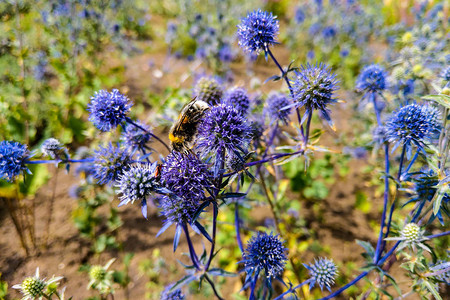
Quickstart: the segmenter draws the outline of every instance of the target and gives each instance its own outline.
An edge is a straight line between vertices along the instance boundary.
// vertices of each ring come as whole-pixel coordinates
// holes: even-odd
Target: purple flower
[[[231,89],[226,93],[226,94],[222,102],[223,104],[231,106],[238,110],[244,117],[248,112],[250,105],[250,99],[245,89],[240,87],[236,87]]]
[[[309,271],[310,277],[311,275],[310,290],[314,285],[318,284],[322,291],[324,286],[330,291],[331,291],[330,287],[335,284],[335,279],[338,274],[337,267],[332,260],[325,258],[320,258],[316,260],[315,259],[314,264],[309,265],[303,264]]]
[[[21,144],[17,142],[9,141],[2,141],[0,144],[0,178],[8,180],[9,182],[13,182],[18,175],[24,171],[30,172],[27,167],[26,164],[27,159],[30,157],[30,153],[28,150],[26,145]]]
[[[100,131],[109,131],[126,121],[126,116],[132,105],[127,97],[121,94],[117,89],[113,89],[111,93],[105,90],[101,90],[95,93],[93,97],[91,97],[91,101],[88,105],[88,110],[90,113],[89,119]]]
[[[356,84],[356,88],[361,91],[372,92],[379,92],[385,90],[387,85],[386,82],[386,74],[383,68],[376,64],[365,66],[358,78]]]
[[[289,116],[291,112],[291,108],[284,108],[292,104],[286,94],[283,93],[271,92],[268,97],[266,103],[267,105],[264,110],[265,114],[267,114],[272,122],[279,121],[284,122],[282,123],[287,124],[289,120]]]
[[[275,16],[268,12],[259,10],[249,13],[246,17],[242,19],[240,25],[239,23],[237,33],[239,41],[239,45],[247,52],[254,52],[258,53],[263,49],[266,53],[271,45],[277,44],[276,38],[279,30],[279,23]]]
[[[129,166],[132,162],[132,155],[129,148],[121,148],[120,146],[114,147],[110,142],[108,147],[104,147],[100,146],[99,149],[94,151],[94,157],[93,176],[98,180],[98,184],[106,184],[117,181],[123,173],[125,171],[129,169]]]

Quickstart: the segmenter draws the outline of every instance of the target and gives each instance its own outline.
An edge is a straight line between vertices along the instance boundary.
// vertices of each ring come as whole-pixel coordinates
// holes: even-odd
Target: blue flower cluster
[[[338,273],[337,267],[332,260],[325,258],[320,258],[315,260],[313,264],[309,265],[305,264],[304,265],[308,270],[311,277],[310,280],[310,288],[317,284],[318,284],[322,291],[324,286],[331,292],[330,286],[334,285],[335,279],[337,277]]]
[[[30,153],[28,150],[26,145],[21,144],[17,142],[9,141],[2,141],[0,144],[0,178],[5,179],[11,182],[21,173],[24,171],[28,171],[26,164],[27,159],[30,157]]]
[[[271,123],[278,121],[280,121],[287,125],[289,120],[289,116],[292,108],[288,107],[291,103],[289,99],[286,94],[282,93],[275,92],[271,92],[268,96],[266,103],[266,106],[264,110],[265,114],[269,116]]]
[[[277,19],[271,13],[259,10],[248,13],[247,17],[243,18],[238,26],[238,30],[237,33],[239,41],[239,45],[247,52],[254,52],[258,53],[263,49],[266,53],[271,45],[277,44],[276,38],[279,30],[279,24]]]
[[[356,86],[358,90],[363,91],[375,93],[376,92],[380,92],[386,89],[387,84],[386,83],[386,74],[383,68],[376,64],[365,66],[357,80]]]
[[[147,131],[144,131],[140,128],[136,126],[132,125],[127,126],[121,136],[121,139],[126,147],[133,149],[147,149],[147,144],[150,140],[150,127],[144,124],[139,121],[135,123]]]
[[[106,184],[117,181],[124,172],[124,171],[128,170],[130,165],[133,161],[132,156],[130,149],[121,147],[119,145],[116,147],[109,143],[107,147],[100,146],[97,150],[94,151],[94,155],[93,176],[98,180],[98,184]]]
[[[95,93],[93,97],[91,97],[91,101],[88,105],[88,110],[90,113],[89,119],[100,131],[109,131],[115,128],[119,125],[125,122],[128,113],[132,105],[127,97],[121,94],[117,89],[113,89],[111,93],[105,90],[101,90]]]
[[[182,154],[177,152],[173,152],[167,156],[161,170],[161,184],[172,193],[162,197],[160,204],[161,214],[166,218],[166,222],[173,223],[191,222],[191,219],[199,204],[205,200],[205,189],[209,190],[212,186],[212,177],[211,173],[208,169],[208,165],[204,163],[193,154]]]
[[[204,154],[211,153],[217,153],[217,150],[221,149],[225,149],[230,153],[240,152],[245,153],[250,140],[250,133],[251,129],[249,124],[239,111],[233,107],[224,104],[220,104],[210,109],[204,117],[200,127],[199,126],[198,141],[198,145]]]
[[[243,261],[245,265],[246,274],[258,276],[260,272],[264,271],[266,278],[270,282],[272,278],[275,278],[279,276],[283,273],[287,259],[286,251],[289,250],[283,246],[284,242],[276,235],[258,232],[258,235],[252,237],[248,243],[244,254]]]
[[[395,143],[395,148],[402,144],[409,148],[412,143],[419,148],[423,148],[427,142],[431,141],[435,135],[440,131],[440,113],[435,107],[428,105],[411,104],[401,108],[390,116],[386,123],[386,135],[389,142]]]
[[[328,110],[327,106],[338,101],[334,97],[334,93],[338,88],[338,82],[334,73],[324,64],[312,65],[308,64],[305,66],[301,66],[300,70],[295,71],[295,77],[292,83],[295,103],[291,106],[301,107],[305,107],[305,117],[314,110],[318,111],[320,116],[332,125],[329,108]]]
[[[161,294],[161,296],[160,300],[184,300],[185,298],[185,297],[181,290],[179,289],[172,291],[171,290],[172,286],[173,288],[173,284],[170,284],[165,288]]]
[[[246,116],[248,112],[250,105],[250,99],[245,89],[240,87],[236,87],[227,91],[226,95],[222,101],[223,104],[234,107],[237,110],[244,116]]]

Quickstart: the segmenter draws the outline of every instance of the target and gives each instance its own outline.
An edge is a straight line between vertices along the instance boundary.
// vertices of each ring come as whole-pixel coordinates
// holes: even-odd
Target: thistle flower
[[[421,243],[429,239],[424,236],[424,230],[421,229],[420,226],[414,223],[407,223],[404,227],[400,233],[400,237],[395,237],[385,238],[385,240],[401,241],[397,249],[397,252],[408,246],[412,248],[415,252],[417,246],[427,251],[432,252],[425,244]]]
[[[415,194],[405,205],[410,202],[417,201],[424,201],[422,200],[432,201],[435,195],[438,190],[437,186],[439,182],[439,179],[436,173],[431,169],[429,170],[421,171],[414,179],[415,184],[414,189]],[[442,226],[444,222],[441,209],[440,209],[438,213],[431,215],[429,223],[437,217]],[[447,192],[442,195],[441,204],[443,208],[450,200],[450,196]]]
[[[411,143],[420,148],[424,147],[426,143],[430,141],[440,130],[440,124],[439,120],[440,116],[439,112],[435,107],[427,105],[410,104],[401,108],[397,111],[393,113],[386,123],[386,134],[388,141],[395,144],[395,148],[402,144],[409,148]]]
[[[89,274],[90,281],[88,284],[87,288],[90,289],[92,288],[98,290],[102,294],[110,294],[114,293],[113,284],[113,275],[114,271],[108,270],[109,268],[115,260],[115,258],[111,258],[104,266],[99,265],[95,265],[90,267]]]
[[[17,142],[9,141],[2,141],[0,144],[0,178],[8,180],[9,182],[13,182],[18,175],[24,171],[30,172],[27,167],[26,164],[27,159],[29,159],[30,155],[26,145],[21,144]]]
[[[269,234],[258,232],[259,233],[251,238],[243,255],[243,262],[245,265],[245,269],[244,269],[248,276],[253,277],[253,276],[257,277],[260,272],[264,271],[267,280],[270,283],[272,279],[280,276],[283,272],[286,264],[287,258],[286,252],[288,249],[284,247],[284,241],[277,235]]]
[[[248,14],[245,18],[241,19],[241,23],[237,26],[238,28],[237,34],[240,46],[247,52],[254,52],[258,53],[263,49],[266,53],[271,45],[277,44],[276,37],[278,35],[279,27],[278,19],[271,13],[259,10],[257,10]]]
[[[143,149],[147,148],[146,144],[150,141],[150,127],[144,124],[139,121],[135,123],[146,130],[146,132],[136,126],[132,125],[126,127],[126,130],[122,133],[121,138],[125,146],[134,149]]]
[[[386,131],[386,127],[384,126],[377,126],[373,131],[373,140],[375,143],[380,145],[385,143],[387,140]]]
[[[304,122],[309,114],[314,110],[318,110],[319,116],[327,121],[332,126],[331,118],[329,114],[330,112],[327,106],[338,101],[334,97],[334,92],[338,89],[336,77],[326,65],[322,64],[313,66],[308,63],[306,66],[301,66],[300,70],[295,72],[295,77],[292,83],[293,87],[295,103],[288,106],[305,107],[305,113],[302,122]]]
[[[337,33],[337,29],[333,26],[326,26],[322,31],[322,33],[323,37],[327,40],[331,39],[335,37]]]
[[[280,121],[287,125],[289,120],[289,116],[291,112],[291,107],[284,109],[291,104],[287,96],[283,93],[271,92],[268,97],[266,101],[267,105],[264,110],[264,113],[270,117],[271,123],[278,121]]]
[[[126,116],[132,105],[127,97],[121,94],[117,89],[113,89],[111,93],[105,90],[101,90],[95,93],[90,102],[87,109],[90,113],[89,119],[100,131],[109,131],[126,121]]]
[[[338,273],[337,267],[334,263],[332,259],[323,258],[315,259],[314,264],[309,265],[303,264],[309,271],[310,277],[311,275],[310,282],[310,286],[309,284],[310,290],[314,285],[318,284],[322,291],[324,286],[330,291],[331,291],[330,287],[335,284],[335,278],[337,277]]]
[[[116,186],[119,190],[117,192],[122,195],[119,198],[121,201],[118,206],[121,206],[137,200],[141,201],[141,210],[144,217],[147,218],[147,197],[153,192],[158,191],[162,191],[159,186],[157,176],[157,163],[155,162],[152,164],[140,164],[132,165],[129,169],[124,171],[119,177]]]
[[[219,58],[222,62],[227,63],[232,62],[233,58],[233,53],[231,47],[227,45],[225,45],[220,49],[218,54],[219,56]]]
[[[166,287],[161,294],[161,300],[184,300],[185,298],[185,297],[181,290],[179,289],[172,291],[171,290],[172,286],[173,288],[173,284],[171,284],[167,286]]]
[[[41,151],[45,156],[49,156],[53,159],[57,158],[60,159],[67,159],[70,157],[66,148],[61,146],[61,144],[57,139],[53,138],[48,138],[50,139],[45,140],[41,147]]]
[[[216,105],[220,102],[223,95],[223,91],[221,86],[218,81],[213,78],[205,76],[199,79],[196,84],[194,88],[194,96],[197,97],[197,100],[201,100],[211,105]]]
[[[23,296],[22,300],[35,299],[42,296],[46,295],[45,290],[47,286],[53,283],[60,281],[64,277],[53,277],[49,280],[41,279],[39,275],[39,269],[37,267],[36,272],[34,277],[27,277],[21,284],[17,284],[11,287],[20,290],[24,297]]]
[[[250,140],[250,136],[251,128],[245,119],[238,110],[231,106],[221,104],[212,108],[206,113],[200,126],[199,127],[198,140],[197,144],[202,149],[204,153],[217,153],[217,149],[225,149],[230,153],[237,152],[239,151],[245,153],[245,150]]]
[[[387,84],[386,83],[386,74],[383,68],[376,64],[372,64],[364,67],[356,82],[356,87],[359,91],[372,92],[372,93],[376,92],[380,92],[386,89]]]
[[[231,89],[226,93],[226,94],[222,102],[223,104],[234,107],[237,110],[244,116],[247,114],[250,106],[250,99],[248,95],[246,90],[244,88],[236,87]]]
[[[117,181],[124,171],[128,170],[129,166],[132,162],[132,154],[128,148],[122,148],[119,146],[115,147],[109,142],[108,147],[104,147],[100,146],[99,149],[94,151],[94,161],[93,172],[94,178],[98,179],[98,184],[107,184],[111,182]]]
[[[172,193],[162,197],[160,204],[161,213],[166,219],[167,226],[174,223],[179,224],[184,222],[191,223],[193,215],[199,205],[205,198],[205,189],[212,187],[212,176],[208,169],[208,166],[200,160],[193,154],[183,154],[176,152],[172,152],[167,157],[161,169],[161,182],[164,187]]]

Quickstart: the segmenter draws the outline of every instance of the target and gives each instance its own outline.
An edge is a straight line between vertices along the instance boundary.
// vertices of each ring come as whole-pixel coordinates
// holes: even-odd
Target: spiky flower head
[[[115,258],[111,258],[104,266],[99,265],[95,265],[90,267],[89,271],[89,275],[90,281],[88,284],[88,289],[93,288],[98,290],[102,294],[110,294],[114,293],[113,284],[113,275],[114,271],[108,270],[112,264],[115,260]]]
[[[127,97],[120,93],[117,89],[113,89],[111,93],[105,90],[101,90],[95,93],[92,97],[87,109],[90,113],[89,119],[100,131],[109,131],[126,121],[126,117],[132,105]]]
[[[129,149],[120,147],[119,145],[116,147],[109,143],[107,147],[100,146],[99,149],[94,151],[94,161],[93,172],[94,178],[98,179],[98,184],[106,184],[117,181],[124,171],[128,170],[129,166],[132,162],[132,155]]]
[[[69,155],[67,149],[61,145],[61,144],[58,139],[52,138],[48,138],[50,139],[45,140],[42,145],[41,147],[41,151],[45,156],[49,156],[53,159],[57,158],[60,159],[68,159]]]
[[[140,201],[142,213],[145,218],[147,218],[147,197],[151,195],[152,192],[159,191],[160,189],[157,176],[157,163],[155,162],[152,164],[135,164],[131,166],[120,175],[116,187],[118,188],[117,192],[122,195],[118,198],[120,199],[119,207],[129,203],[133,203],[137,200]]]
[[[2,141],[0,144],[0,178],[5,179],[11,182],[21,173],[24,171],[30,172],[29,171],[26,165],[26,160],[30,157],[30,153],[28,150],[26,145],[21,144],[17,142],[9,141]]]
[[[284,241],[277,235],[258,232],[259,233],[251,238],[243,255],[246,273],[251,276],[255,275],[262,271],[264,271],[267,280],[270,282],[272,278],[275,278],[281,275],[284,270],[286,264],[287,258],[286,252],[288,249],[284,247]]]
[[[294,99],[295,103],[292,106],[305,108],[305,113],[302,122],[305,120],[309,113],[316,109],[319,112],[319,116],[327,121],[331,126],[332,124],[329,110],[327,106],[338,101],[334,97],[334,92],[338,89],[336,76],[326,65],[322,64],[310,65],[309,62],[306,66],[302,66],[298,71],[295,71],[295,76],[292,83],[294,94]]]
[[[224,104],[220,104],[210,109],[204,117],[199,129],[198,138],[198,145],[204,153],[217,153],[217,149],[225,149],[231,153],[240,151],[244,152],[250,140],[251,127],[239,111],[233,107]]]
[[[446,81],[450,81],[450,66],[448,66],[444,69],[443,69],[440,75],[441,75],[441,79],[442,78]]]
[[[311,277],[310,286],[310,290],[314,285],[318,284],[322,291],[324,287],[331,291],[330,287],[335,284],[335,279],[338,274],[337,266],[335,264],[332,259],[322,258],[314,259],[314,263],[310,265],[303,264],[309,271]]]
[[[220,102],[223,95],[223,89],[219,82],[215,79],[211,77],[205,76],[199,79],[194,87],[194,95],[197,99],[205,102],[211,105],[216,105]]]
[[[440,115],[439,110],[430,105],[425,105],[411,104],[401,108],[392,114],[386,123],[386,135],[389,142],[395,143],[395,147],[403,143],[408,149],[411,143],[420,148],[425,146],[424,145],[428,142],[439,132],[440,128],[440,121],[439,123]]]
[[[166,287],[161,294],[161,300],[184,300],[185,298],[185,297],[181,290],[179,289],[172,291],[171,290],[173,286],[173,284],[171,284],[167,286]]]
[[[289,98],[283,93],[271,92],[268,97],[266,103],[267,106],[264,109],[264,113],[270,117],[271,123],[278,121],[280,121],[287,125],[289,120],[289,116],[291,112],[291,108],[284,108],[291,104]]]
[[[106,277],[107,272],[103,266],[99,265],[95,265],[91,267],[89,271],[89,276],[91,280],[100,281],[104,280]]]
[[[20,290],[24,297],[23,296],[22,300],[34,299],[39,298],[45,295],[45,288],[49,285],[56,282],[60,281],[63,277],[53,277],[49,280],[41,279],[39,275],[39,267],[36,270],[35,276],[25,278],[22,283],[12,286],[12,288]]]
[[[242,47],[244,51],[251,53],[252,52],[258,53],[263,49],[266,53],[269,47],[277,43],[276,39],[279,31],[279,23],[275,16],[271,13],[259,10],[257,10],[250,13],[248,13],[246,17],[241,19],[237,32],[240,47]]]
[[[386,82],[386,74],[383,68],[376,64],[372,64],[364,67],[356,82],[356,87],[359,91],[372,92],[379,92],[385,90],[387,85]]]
[[[379,125],[381,126],[377,126],[373,131],[373,141],[378,144],[384,144],[387,140],[386,132],[386,128],[387,127]]]
[[[132,125],[126,127],[126,130],[122,133],[121,138],[125,146],[134,149],[145,149],[146,145],[149,141],[151,136],[150,135],[150,127],[144,124],[139,121],[135,123],[147,131],[144,131],[136,126]]]
[[[417,224],[413,223],[410,223],[406,225],[401,232],[402,237],[408,242],[413,243],[420,241],[423,236],[420,228]]]
[[[235,87],[227,91],[227,92],[222,102],[223,104],[227,105],[232,106],[236,109],[244,116],[247,114],[250,106],[250,99],[247,92],[244,88],[239,87]]]
[[[425,241],[429,239],[424,236],[424,230],[422,230],[420,226],[413,222],[405,225],[401,231],[399,237],[392,237],[384,239],[389,240],[401,241],[397,249],[397,252],[408,246],[411,247],[415,252],[417,246],[427,251],[431,252],[428,246],[421,242]]]
[[[191,219],[200,202],[204,200],[205,196],[205,189],[209,189],[212,185],[212,176],[208,168],[207,164],[203,163],[197,156],[191,153],[187,154],[183,154],[176,152],[172,152],[167,157],[161,169],[161,184],[172,193],[163,197],[160,204],[161,214],[166,217],[166,222],[173,223],[191,222]]]

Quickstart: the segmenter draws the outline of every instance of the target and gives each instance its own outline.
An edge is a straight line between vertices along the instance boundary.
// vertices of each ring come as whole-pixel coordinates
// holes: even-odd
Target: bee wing
[[[173,131],[174,132],[178,132],[181,126],[184,122],[187,117],[186,111],[197,101],[196,98],[198,97],[194,97],[191,101],[185,104],[181,110],[179,118],[176,126]]]

